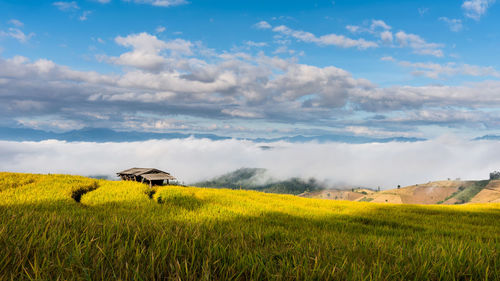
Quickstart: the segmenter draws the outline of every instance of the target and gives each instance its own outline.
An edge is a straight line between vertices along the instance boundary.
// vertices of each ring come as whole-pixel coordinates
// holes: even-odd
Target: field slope
[[[132,182],[116,182],[73,176],[0,173],[0,280],[500,280],[500,204],[471,204],[458,206],[418,205],[401,205],[310,199],[287,195],[268,194],[254,191],[166,186],[150,190],[147,186]]]
[[[500,180],[479,180],[473,181],[447,180],[445,181],[437,181],[403,187],[400,188],[377,191],[370,189],[355,188],[346,190],[336,190],[328,189],[302,193],[299,196],[307,198],[316,198],[336,200],[344,200],[364,202],[383,203],[410,204],[442,204],[446,205],[455,204],[480,203],[500,203]]]

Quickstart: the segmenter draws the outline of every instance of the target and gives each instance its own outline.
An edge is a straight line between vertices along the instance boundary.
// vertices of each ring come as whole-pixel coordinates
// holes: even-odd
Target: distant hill
[[[475,140],[490,140],[494,141],[493,140],[497,141],[500,140],[500,136],[496,135],[486,135],[472,139]]]
[[[40,141],[50,139],[62,140],[70,142],[77,141],[100,142],[119,142],[142,141],[154,139],[180,139],[192,137],[199,138],[207,138],[213,140],[217,140],[230,139],[230,137],[223,137],[211,134],[194,134],[172,133],[135,132],[115,131],[111,129],[103,128],[86,128],[59,133],[25,128],[10,128],[0,127],[0,140],[21,141]]]
[[[292,178],[285,180],[272,180],[267,174],[266,169],[254,168],[242,168],[232,172],[216,177],[210,180],[194,183],[193,186],[238,189],[253,190],[270,193],[291,194],[297,195],[306,192],[324,189],[323,185],[313,178],[309,179]]]
[[[369,189],[357,189],[338,191],[340,190],[326,190],[307,192],[298,196],[310,198],[319,198],[337,200],[362,201],[368,202],[385,203],[422,204],[443,204],[448,205],[453,204],[476,203],[500,203],[500,180],[459,181],[447,180],[449,181],[438,181],[404,187],[377,192]]]
[[[206,138],[212,140],[221,140],[230,139],[233,137],[214,135],[216,134],[182,133],[175,132],[167,133],[144,132],[132,131],[117,131],[106,128],[84,128],[60,133],[33,129],[29,128],[16,128],[0,127],[0,140],[15,141],[39,141],[51,139],[68,141],[69,142],[79,141],[98,142],[121,142],[142,141],[154,139],[183,139],[191,137],[198,138]],[[394,137],[388,138],[377,138],[361,136],[345,135],[321,135],[307,136],[298,135],[294,136],[287,136],[276,138],[234,138],[237,139],[244,139],[260,143],[265,143],[283,141],[298,143],[315,141],[321,143],[330,142],[353,143],[364,143],[409,142],[414,142],[426,140],[421,138]],[[272,149],[272,147],[263,146],[262,149]]]

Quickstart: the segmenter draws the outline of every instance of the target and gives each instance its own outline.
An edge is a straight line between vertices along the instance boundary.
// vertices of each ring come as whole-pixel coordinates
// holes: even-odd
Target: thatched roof
[[[116,173],[119,175],[133,175],[137,176],[145,174],[149,174],[162,173],[169,174],[169,173],[153,168],[132,168]]]
[[[150,181],[163,180],[176,180],[176,178],[171,175],[167,172],[162,171],[154,168],[132,168],[117,173],[117,175],[122,176],[134,176],[139,177],[139,176],[145,179]]]
[[[176,180],[176,178],[167,173],[156,173],[154,174],[143,174],[142,177],[147,180]]]

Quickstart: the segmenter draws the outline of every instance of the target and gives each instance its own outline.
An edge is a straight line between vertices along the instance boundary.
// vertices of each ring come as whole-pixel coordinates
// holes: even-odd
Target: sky
[[[312,177],[331,185],[358,185],[384,189],[448,178],[481,179],[500,167],[496,140],[471,140],[484,135],[500,135],[500,63],[496,51],[500,43],[500,3],[490,0],[432,1],[272,1],[104,0],[44,1],[0,0],[0,127],[35,129],[60,132],[90,128],[101,128],[124,131],[170,133],[206,133],[235,138],[216,141],[196,138],[131,142],[0,141],[0,170],[5,171],[114,176],[114,172],[132,167],[156,167],[170,172],[186,184],[206,179],[243,167],[267,168],[269,178]],[[290,142],[255,143],[244,139],[332,135],[379,138],[402,137],[424,139],[423,141],[355,144],[346,143]]]
[[[416,137],[430,139],[451,135],[466,139],[500,132],[500,68],[497,51],[500,41],[500,3],[490,0],[444,1],[247,1],[125,0],[31,1],[12,1],[0,0],[0,126],[32,128],[55,131],[67,131],[89,127],[108,128],[121,131],[208,133],[238,137],[273,137],[291,135],[345,134],[378,137]]]

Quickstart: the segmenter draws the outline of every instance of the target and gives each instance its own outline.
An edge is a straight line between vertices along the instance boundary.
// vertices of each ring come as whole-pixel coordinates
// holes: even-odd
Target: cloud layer
[[[435,85],[427,86],[402,86],[380,87],[365,79],[357,79],[349,72],[333,66],[321,67],[298,63],[295,58],[284,58],[267,56],[262,52],[255,54],[236,52],[217,53],[196,42],[179,39],[162,40],[153,34],[140,33],[116,37],[115,42],[126,50],[118,56],[100,55],[99,59],[103,62],[123,66],[123,72],[119,74],[103,74],[92,71],[78,71],[46,59],[30,60],[21,56],[0,60],[0,116],[20,124],[48,123],[43,119],[54,121],[61,120],[61,128],[71,124],[76,127],[91,126],[139,130],[151,130],[151,125],[176,116],[203,118],[207,120],[217,120],[225,118],[281,123],[301,123],[332,128],[350,126],[371,126],[380,130],[380,135],[385,135],[384,130],[398,130],[403,133],[414,126],[414,122],[405,118],[424,109],[428,112],[452,112],[466,108],[473,110],[471,114],[492,117],[486,120],[471,118],[464,126],[487,126],[491,128],[497,127],[499,99],[500,81],[488,81],[452,86]],[[470,65],[419,63],[400,61],[400,65],[414,69],[414,74],[434,78],[458,75],[499,77],[498,72],[494,68]],[[425,44],[431,52],[440,52],[410,34],[398,32],[395,39],[410,45],[415,44]],[[369,29],[386,31],[390,28],[382,22],[374,21]],[[181,128],[189,128],[189,124],[182,124],[182,120],[171,120]],[[363,114],[376,113],[378,117],[358,119]],[[437,125],[453,125],[447,118],[445,123],[434,120]],[[206,129],[213,126],[207,123]],[[428,49],[418,47],[420,51]]]
[[[284,142],[265,144],[274,148],[264,150],[260,148],[263,144],[235,140],[213,141],[205,139],[170,140],[123,143],[68,143],[60,141],[26,142],[12,142],[0,141],[0,171],[48,173],[67,173],[85,175],[105,175],[114,176],[117,171],[135,166],[156,167],[171,172],[181,180],[187,183],[210,178],[217,175],[243,167],[256,167],[267,168],[272,176],[277,179],[285,179],[291,177],[313,177],[331,184],[347,184],[386,188],[393,188],[399,184],[408,185],[449,178],[478,179],[487,178],[489,172],[500,168],[500,155],[497,142],[481,141],[463,141],[451,136],[430,141],[411,143],[360,144],[329,143],[325,144],[309,143],[295,144]]]

